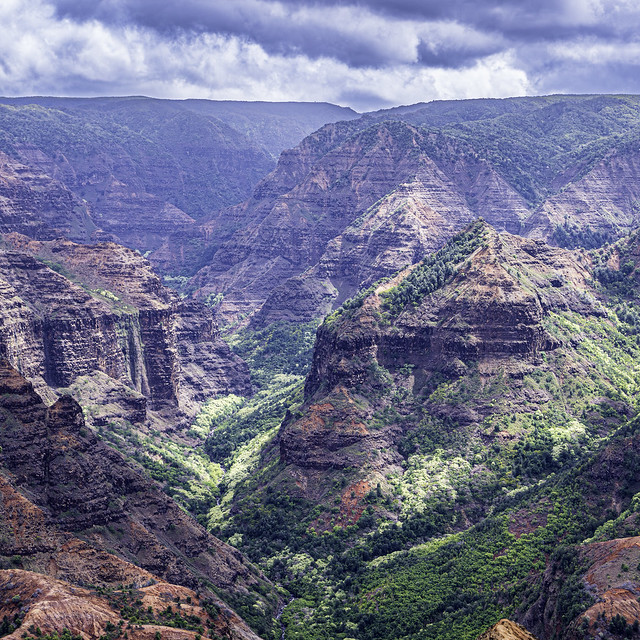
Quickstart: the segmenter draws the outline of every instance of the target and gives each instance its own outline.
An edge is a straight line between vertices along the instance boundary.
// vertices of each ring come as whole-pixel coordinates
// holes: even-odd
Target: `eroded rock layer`
[[[306,404],[304,414],[298,421],[290,420],[281,432],[280,449],[284,461],[312,470],[369,465],[380,468],[400,461],[394,443],[401,435],[400,423],[394,421],[385,429],[369,429],[380,396],[381,407],[390,384],[404,386],[415,397],[421,397],[432,414],[464,424],[477,424],[498,409],[494,398],[484,398],[481,392],[464,404],[432,392],[447,379],[454,381],[471,375],[488,382],[498,375],[509,379],[500,404],[532,411],[538,407],[535,396],[522,388],[521,380],[530,370],[543,365],[543,355],[560,347],[562,343],[545,329],[545,318],[554,312],[563,310],[598,318],[606,313],[591,289],[587,260],[537,241],[497,233],[485,223],[477,222],[467,231],[477,239],[470,246],[471,254],[460,257],[448,282],[426,294],[418,294],[418,281],[406,287],[407,297],[395,307],[388,293],[412,282],[412,273],[418,274],[420,266],[407,269],[378,287],[354,307],[330,316],[318,331],[312,366],[305,385]],[[444,262],[427,277],[438,279],[437,270],[447,268]],[[370,453],[375,450],[386,452],[376,462]],[[461,235],[448,246],[455,247]]]
[[[153,483],[129,467],[122,455],[100,442],[84,422],[81,407],[68,395],[47,408],[28,382],[6,360],[0,363],[0,447],[0,516],[4,533],[0,546],[0,554],[27,569],[76,584],[87,585],[133,584],[139,589],[150,588],[160,599],[162,590],[198,601],[188,589],[206,592],[221,613],[218,625],[226,628],[237,638],[256,637],[236,615],[212,593],[209,585],[213,584],[228,600],[241,603],[257,589],[268,596],[257,596],[267,610],[275,606],[277,599],[271,592],[271,585],[240,553],[208,534]],[[85,628],[86,616],[74,618],[52,604],[39,608],[36,600],[31,609],[39,611],[44,626],[61,631],[60,624],[89,638],[97,637],[91,629]],[[95,628],[102,627],[115,615],[107,610],[104,616],[94,616],[92,606],[101,600],[94,594],[76,590],[78,612],[85,611]],[[42,583],[39,588],[46,590],[54,586],[53,581],[19,572],[16,576],[4,575],[6,585],[23,580]],[[55,588],[64,592],[69,587],[59,583]],[[150,586],[159,579],[164,579],[154,590]],[[184,585],[177,588],[166,582]]]
[[[218,393],[250,393],[247,368],[220,339],[217,325],[209,309],[202,304],[182,302],[165,287],[140,255],[113,243],[85,246],[61,240],[43,243],[13,234],[6,237],[7,250],[0,253],[0,275],[2,324],[0,328],[0,353],[29,377],[55,388],[70,386],[77,377],[100,372],[130,387],[148,399],[151,408],[177,407],[193,414],[202,401]]]

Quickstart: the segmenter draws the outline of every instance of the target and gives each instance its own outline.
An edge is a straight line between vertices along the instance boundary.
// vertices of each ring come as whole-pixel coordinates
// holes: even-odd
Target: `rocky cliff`
[[[205,234],[225,240],[192,281],[199,297],[223,291],[222,316],[231,321],[255,312],[251,322],[255,329],[280,320],[298,321],[322,316],[361,289],[439,247],[478,215],[498,229],[544,239],[560,247],[596,247],[629,231],[637,217],[637,125],[640,115],[637,97],[576,96],[544,98],[438,103],[368,115],[358,120],[325,126],[281,157],[275,171],[262,181],[247,202],[217,215],[204,224]]]
[[[174,407],[193,414],[203,400],[218,393],[250,393],[247,368],[220,339],[216,323],[209,309],[202,304],[182,302],[164,286],[139,254],[112,243],[90,246],[78,245],[67,241],[37,242],[16,234],[5,237],[5,250],[0,253],[3,321],[0,344],[1,353],[27,376],[55,388],[70,386],[78,376],[101,372],[135,390],[148,399],[150,409]]]
[[[2,556],[25,568],[76,584],[99,585],[131,584],[138,588],[148,587],[160,578],[188,588],[174,587],[164,582],[151,589],[162,600],[162,591],[199,601],[192,590],[197,590],[216,603],[220,619],[216,623],[238,638],[255,637],[236,615],[213,594],[211,584],[228,600],[242,607],[259,600],[264,611],[272,610],[277,601],[268,582],[239,553],[208,534],[154,484],[129,467],[122,456],[100,442],[85,425],[79,405],[67,395],[47,408],[27,381],[4,360],[0,367],[2,425],[0,432],[1,496],[0,515],[3,520]],[[71,590],[78,599],[78,609],[88,615],[74,617],[54,606],[32,607],[50,629],[66,626],[90,639],[98,635],[83,626],[91,618],[97,629],[114,616],[108,611],[96,620],[90,605],[101,599],[84,591]],[[26,580],[46,590],[54,586],[52,580],[3,573],[5,590],[15,588],[16,581]],[[58,584],[63,593],[69,587]]]
[[[0,152],[0,233],[16,232],[38,239],[52,239],[59,236],[63,236],[75,241],[86,242],[102,237],[108,239],[105,234],[100,233],[86,203],[74,194],[61,183],[45,173],[29,167],[16,159]]]
[[[274,157],[326,122],[356,116],[353,111],[325,104],[214,103],[206,100],[176,101],[141,98],[74,99],[33,97],[22,99],[3,98],[0,105],[1,151],[8,155],[3,159],[3,232],[15,231],[40,238],[62,236],[83,243],[109,239],[144,252],[153,252],[154,265],[169,271],[193,271],[210,243],[217,248],[219,239],[207,243],[196,222],[199,218],[246,199],[257,182],[274,167]],[[15,218],[15,211],[26,211],[26,220]]]
[[[523,199],[505,183],[489,163],[475,156],[469,145],[401,123],[386,122],[353,133],[354,123],[330,124],[306,140],[296,151],[282,156],[275,172],[256,188],[253,198],[234,212],[249,222],[218,250],[210,263],[193,278],[199,297],[220,290],[225,296],[221,309],[222,316],[256,311],[275,289],[259,322],[266,322],[287,314],[299,320],[322,314],[315,306],[319,294],[332,302],[346,299],[364,283],[395,271],[422,250],[432,250],[475,217],[483,214],[496,228],[518,230],[529,209]],[[204,226],[212,233],[223,224],[217,218]],[[302,299],[298,309],[297,296]]]
[[[567,246],[581,245],[598,246],[605,239],[612,240],[623,236],[637,225],[637,211],[640,198],[640,143],[626,145],[612,150],[583,177],[570,183],[559,193],[548,198],[527,221],[528,236],[545,238]]]
[[[360,466],[370,464],[377,469],[400,461],[394,443],[402,437],[401,419],[391,421],[385,426],[371,427],[375,414],[384,408],[394,388],[406,397],[414,397],[428,414],[464,425],[479,425],[489,416],[517,411],[534,412],[551,399],[522,383],[534,370],[546,370],[545,355],[561,347],[563,342],[548,331],[547,317],[562,311],[597,318],[605,313],[590,284],[587,260],[538,242],[498,233],[480,221],[449,243],[432,258],[406,270],[329,317],[318,331],[311,372],[306,380],[304,417],[289,421],[281,433],[280,450],[284,461],[308,469]],[[489,390],[499,377],[503,392],[495,398]],[[402,414],[411,411],[400,400],[395,409]],[[472,378],[476,392],[469,394],[463,390]]]

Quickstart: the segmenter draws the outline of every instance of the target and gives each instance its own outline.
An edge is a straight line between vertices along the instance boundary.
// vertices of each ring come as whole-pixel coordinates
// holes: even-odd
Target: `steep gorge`
[[[238,638],[257,638],[242,620],[217,595],[248,609],[247,601],[259,601],[265,611],[275,608],[278,600],[267,580],[239,554],[208,534],[153,483],[132,469],[122,456],[99,441],[91,430],[85,427],[81,408],[70,396],[63,396],[48,409],[27,381],[4,360],[0,366],[1,415],[0,432],[0,516],[3,526],[0,554],[6,564],[11,562],[25,569],[93,589],[97,586],[122,589],[125,583],[143,589],[164,580],[154,589],[159,597],[163,590],[191,599],[208,598],[219,614],[208,623]],[[61,632],[63,626],[90,639],[96,637],[96,631],[114,618],[113,611],[98,618],[93,629],[84,627],[100,594],[70,589],[77,599],[75,607],[68,609],[45,606],[40,614],[44,629]],[[15,579],[31,581],[42,589],[53,584],[44,578],[2,571],[0,575],[4,590],[15,588]],[[168,584],[184,585],[185,589]]]
[[[639,107],[635,96],[550,96],[542,98],[432,103],[364,116],[358,120],[328,125],[306,138],[297,148],[283,153],[275,170],[260,183],[245,203],[215,215],[203,225],[208,236],[228,238],[190,283],[198,298],[222,292],[221,317],[228,323],[251,317],[251,326],[257,329],[278,321],[303,321],[322,317],[352,295],[436,249],[476,217],[482,217],[499,230],[546,240],[558,246],[595,248],[632,230],[636,222],[638,172],[636,165]]]

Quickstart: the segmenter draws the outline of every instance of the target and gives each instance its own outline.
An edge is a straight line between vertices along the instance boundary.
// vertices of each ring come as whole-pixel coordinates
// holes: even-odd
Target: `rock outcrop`
[[[5,597],[0,607],[0,616],[7,621],[10,630],[12,624],[19,625],[13,632],[3,636],[12,640],[20,640],[27,631],[39,629],[44,635],[62,635],[66,631],[85,640],[96,640],[110,631],[123,629],[124,619],[129,621],[126,627],[128,637],[138,640],[151,640],[159,634],[172,640],[192,640],[204,632],[238,640],[257,640],[258,636],[250,630],[240,618],[227,608],[221,609],[218,604],[200,599],[194,591],[156,579],[149,575],[146,586],[138,585],[109,584],[111,594],[81,587],[37,573],[14,569],[0,571],[0,589]],[[178,619],[186,629],[174,626]]]
[[[404,123],[385,122],[351,134],[353,123],[330,125],[315,133],[295,150],[281,157],[277,169],[257,187],[251,200],[204,225],[210,234],[216,232],[229,217],[242,216],[248,223],[216,252],[211,262],[192,279],[200,297],[217,290],[226,295],[221,307],[222,316],[253,312],[266,302],[262,323],[287,315],[299,319],[321,315],[328,300],[331,306],[356,292],[360,286],[398,269],[421,252],[434,249],[480,214],[499,229],[518,230],[528,211],[526,203],[487,162],[474,156],[471,147],[440,134],[432,134]],[[311,311],[321,300],[326,300],[315,312]],[[296,298],[303,298],[299,311]],[[300,294],[300,287],[311,295]]]
[[[429,415],[477,429],[484,419],[497,413],[532,412],[549,401],[549,396],[526,388],[522,379],[538,368],[545,369],[544,357],[564,344],[546,330],[548,316],[556,312],[569,312],[592,318],[604,317],[605,311],[592,287],[587,258],[535,241],[497,232],[484,222],[477,222],[451,241],[434,258],[407,269],[327,318],[318,330],[312,367],[305,384],[305,403],[296,416],[288,416],[280,434],[280,456],[285,462],[309,476],[335,468],[384,469],[400,463],[397,444],[403,432],[402,404],[390,397],[413,397]],[[503,380],[499,396],[479,391],[465,396],[466,384],[488,389],[496,378]],[[398,418],[381,426],[375,417],[392,404],[400,411]],[[456,255],[451,265],[446,255]],[[449,381],[452,392],[443,392]]]
[[[0,253],[1,313],[4,319],[0,328],[0,353],[34,381],[56,388],[71,386],[77,377],[101,372],[143,395],[153,409],[174,407],[193,414],[203,400],[218,393],[250,393],[248,370],[220,338],[217,326],[210,310],[202,304],[182,302],[165,287],[140,255],[113,243],[92,246],[78,245],[68,241],[38,242],[13,234],[6,237],[6,245],[13,247]]]
[[[536,640],[535,636],[530,633],[522,626],[508,619],[503,619],[494,625],[483,634],[479,636],[477,640]]]
[[[4,360],[0,364],[0,477],[0,514],[4,533],[0,546],[0,555],[20,562],[25,568],[78,584],[134,583],[141,587],[150,584],[155,577],[192,589],[206,591],[228,612],[229,607],[219,602],[207,585],[211,582],[230,602],[261,601],[265,611],[275,607],[277,600],[268,581],[238,552],[207,533],[152,482],[129,467],[122,455],[100,442],[91,430],[85,427],[81,408],[70,396],[64,396],[47,408],[27,380]],[[241,623],[244,631],[233,637],[256,637]],[[229,612],[227,626],[239,618]]]

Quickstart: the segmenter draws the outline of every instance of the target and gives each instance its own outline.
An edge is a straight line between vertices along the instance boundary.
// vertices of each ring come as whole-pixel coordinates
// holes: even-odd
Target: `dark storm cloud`
[[[56,0],[58,16],[82,20],[94,19],[107,24],[145,26],[168,36],[181,32],[222,34],[241,37],[258,44],[268,53],[284,55],[304,55],[312,59],[326,57],[335,59],[354,67],[378,67],[403,62],[450,67],[465,64],[479,56],[497,51],[499,47],[482,42],[476,47],[473,40],[460,43],[450,34],[438,29],[438,41],[434,44],[430,34],[416,33],[416,43],[410,51],[389,41],[402,36],[403,24],[413,17],[415,12],[399,9],[389,13],[387,6],[363,3],[271,2],[264,0],[235,0],[219,2],[206,2],[202,0],[184,0],[180,3],[159,3],[154,0],[100,0],[91,3],[75,0]]]
[[[254,2],[243,0],[184,0],[178,3],[149,0],[98,0],[94,3],[83,0],[56,0],[60,15],[83,19],[94,18],[102,21],[139,24],[166,32],[180,29],[244,35],[271,50],[304,52],[312,57],[334,53],[348,61],[351,50],[358,52],[367,39],[366,33],[336,48],[335,38],[325,39],[341,25],[331,22],[331,12],[347,7],[368,11],[391,20],[455,21],[486,32],[523,40],[544,40],[565,39],[577,35],[597,35],[605,38],[632,34],[638,25],[638,12],[631,2],[576,0],[377,0],[315,0],[311,1],[289,0]],[[307,24],[292,24],[291,17],[305,11],[325,12],[328,18],[326,25],[315,24],[311,19]]]
[[[378,67],[397,62],[397,49],[388,47],[378,34],[368,30],[366,16],[377,16],[381,25],[387,20],[388,36],[393,36],[394,23],[411,20],[456,20],[463,24],[483,23],[495,38],[500,25],[492,23],[491,10],[478,13],[476,4],[461,1],[432,3],[407,2],[399,3],[370,1],[356,3],[334,2],[272,2],[248,0],[234,0],[226,2],[205,2],[201,0],[184,0],[180,3],[159,3],[153,0],[101,0],[91,3],[75,0],[58,0],[56,4],[60,16],[83,20],[94,19],[110,24],[141,25],[168,35],[181,31],[200,33],[211,32],[243,37],[257,43],[270,53],[289,55],[302,54],[314,59],[330,56],[349,65]],[[489,48],[494,53],[498,47],[481,46],[477,51],[470,42],[458,47],[458,42],[445,40],[436,47],[427,39],[421,36],[414,61],[419,64],[450,66],[468,63],[469,59],[484,55]],[[348,7],[353,11],[349,14],[343,11]]]
[[[58,16],[81,20],[94,19],[106,24],[143,26],[170,38],[179,33],[212,33],[233,36],[258,44],[269,54],[285,56],[303,55],[312,60],[331,58],[355,68],[382,68],[400,64],[453,69],[468,67],[478,60],[503,51],[515,52],[524,69],[528,70],[526,47],[540,43],[568,42],[577,37],[595,37],[608,42],[625,42],[634,38],[639,26],[638,11],[630,0],[358,0],[351,2],[340,0],[186,0],[180,2],[159,2],[155,0],[55,0]],[[460,26],[467,28],[467,33],[460,33]]]
[[[0,27],[13,38],[0,40],[0,94],[57,93],[86,95],[144,93],[164,97],[200,97],[242,99],[334,100],[362,109],[441,98],[518,95],[548,92],[637,91],[640,63],[640,9],[633,0],[184,0],[1,0]]]
[[[459,68],[467,66],[473,62],[479,57],[488,56],[497,53],[501,50],[501,43],[488,43],[484,46],[468,47],[463,46],[453,47],[434,47],[427,41],[421,40],[417,48],[418,60],[418,64],[430,67],[451,68]]]
[[[150,28],[169,37],[179,32],[204,33],[214,33],[241,37],[258,44],[266,51],[273,54],[288,55],[302,54],[314,59],[321,57],[331,57],[355,66],[375,66],[384,65],[389,57],[379,43],[365,34],[354,32],[345,37],[344,32],[329,21],[325,23],[299,9],[287,10],[286,5],[249,0],[234,0],[230,2],[204,2],[200,0],[185,0],[181,2],[158,3],[152,0],[101,0],[94,3],[60,0],[56,4],[60,16],[83,20],[95,19],[107,24],[134,25]]]

